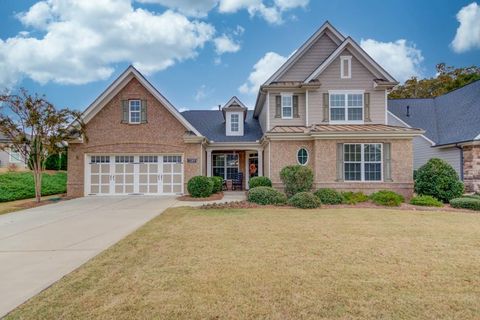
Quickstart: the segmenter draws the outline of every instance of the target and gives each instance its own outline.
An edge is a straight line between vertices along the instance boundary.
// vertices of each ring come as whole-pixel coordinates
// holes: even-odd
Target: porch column
[[[263,151],[262,149],[258,149],[257,151],[258,157],[258,176],[263,176]]]
[[[207,162],[206,160],[207,166],[207,176],[210,177],[212,176],[212,151],[209,149],[207,149]]]

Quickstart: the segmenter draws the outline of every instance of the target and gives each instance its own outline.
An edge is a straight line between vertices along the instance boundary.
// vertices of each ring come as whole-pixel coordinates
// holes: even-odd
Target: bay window
[[[382,181],[382,144],[376,143],[374,144],[344,144],[344,171],[345,181]]]

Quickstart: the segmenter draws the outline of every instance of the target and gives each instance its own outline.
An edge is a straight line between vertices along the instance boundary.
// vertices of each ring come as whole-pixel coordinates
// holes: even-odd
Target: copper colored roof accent
[[[337,133],[362,132],[370,133],[381,132],[385,133],[389,132],[396,133],[406,133],[419,132],[423,131],[419,129],[379,124],[360,124],[356,125],[352,124],[336,125],[330,125],[312,125],[311,127],[299,126],[276,126],[270,130],[270,133],[330,133],[328,132]]]

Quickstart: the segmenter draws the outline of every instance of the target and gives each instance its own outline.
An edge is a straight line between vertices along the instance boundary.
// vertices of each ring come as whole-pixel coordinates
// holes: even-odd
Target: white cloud
[[[305,7],[308,5],[309,1],[310,0],[274,0],[275,4],[283,11],[293,9],[299,7]]]
[[[287,57],[282,56],[274,52],[267,52],[253,67],[253,69],[248,78],[247,81],[238,88],[241,93],[248,94],[256,94],[259,88],[287,59]]]
[[[106,0],[86,1],[64,0],[45,0],[35,4],[25,13],[18,17],[25,25],[44,29],[44,35],[39,37],[30,37],[20,33],[15,37],[0,41],[0,86],[10,86],[23,77],[28,77],[39,83],[55,82],[66,84],[81,84],[108,78],[114,70],[113,64],[123,62],[131,63],[146,74],[162,70],[182,60],[194,58],[207,41],[211,41],[215,32],[214,27],[207,23],[188,19],[184,15],[167,10],[161,14],[156,14],[146,10],[133,8],[129,0]]]
[[[415,44],[409,43],[404,39],[401,39],[394,42],[382,42],[371,39],[362,39],[360,44],[363,49],[388,72],[399,81],[402,82],[413,76],[422,76],[421,64],[424,59],[422,55],[421,50],[416,48]]]
[[[177,110],[180,112],[190,111],[189,110],[189,108],[185,107],[182,107]]]
[[[455,52],[460,53],[476,48],[480,48],[480,6],[475,2],[474,2],[462,8],[456,15],[457,19],[460,23],[460,25],[457,29],[455,37],[451,44],[452,47]]]
[[[226,53],[234,53],[240,50],[240,45],[225,34],[221,36],[214,39],[214,43],[216,52],[219,55]]]
[[[195,101],[198,101],[196,102],[203,100],[208,97],[214,92],[214,89],[209,88],[204,84],[202,84],[196,91],[196,93],[194,97]]]
[[[218,4],[218,0],[137,0],[138,2],[145,3],[155,3],[169,8],[174,9],[186,15],[190,16],[201,17],[205,17],[208,13],[211,10]]]

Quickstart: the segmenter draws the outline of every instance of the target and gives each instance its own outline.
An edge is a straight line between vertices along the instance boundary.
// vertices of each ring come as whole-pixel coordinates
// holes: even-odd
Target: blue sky
[[[22,86],[33,92],[44,93],[57,107],[86,108],[129,64],[133,64],[179,109],[210,109],[236,95],[249,106],[254,106],[257,86],[263,81],[327,19],[345,35],[349,35],[401,82],[410,76],[434,76],[436,63],[442,62],[456,66],[480,65],[480,6],[471,1],[372,1],[276,0],[109,0],[79,1],[67,0],[21,1],[0,0],[0,87],[14,89]]]

